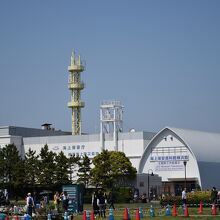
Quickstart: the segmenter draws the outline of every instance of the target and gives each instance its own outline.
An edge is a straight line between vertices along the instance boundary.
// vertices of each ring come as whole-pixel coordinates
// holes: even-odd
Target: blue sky
[[[137,1],[125,0],[62,1],[48,0],[31,1],[27,0],[17,1],[0,1],[0,126],[13,125],[38,128],[44,122],[52,123],[56,129],[71,130],[71,110],[67,108],[67,103],[70,99],[70,93],[67,86],[68,76],[67,68],[70,63],[70,59],[72,48],[76,50],[86,62],[86,71],[81,74],[86,87],[82,93],[82,99],[87,104],[82,111],[82,132],[99,132],[99,107],[102,100],[120,100],[124,106],[124,131],[134,128],[138,130],[157,131],[166,126],[194,129],[215,132],[220,132],[220,85],[220,1],[216,0],[165,0],[141,0]]]

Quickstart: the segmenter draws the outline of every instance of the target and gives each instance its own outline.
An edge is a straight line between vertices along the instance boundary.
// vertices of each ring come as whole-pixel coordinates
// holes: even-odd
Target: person
[[[27,210],[27,214],[31,216],[32,218],[32,214],[34,205],[34,201],[31,195],[31,193],[28,193],[26,199]]]
[[[99,194],[97,202],[98,202],[99,210],[99,217],[104,217],[105,219],[106,215],[105,211],[106,207],[106,199],[103,192],[101,191]]]
[[[39,207],[37,207],[38,201],[38,196],[36,192],[34,190],[33,194],[33,198],[32,196],[34,204],[33,209],[33,213],[36,213],[36,209]]]
[[[54,195],[54,200],[55,210],[57,210],[58,212],[60,201],[60,196],[58,191],[56,191]]]
[[[215,204],[214,205],[217,203],[218,193],[215,187],[213,187],[211,193],[211,204]]]
[[[97,215],[99,212],[99,208],[97,203],[98,197],[98,193],[99,192],[95,191],[92,196],[92,205],[94,213],[94,215]]]
[[[146,193],[143,193],[141,197],[142,203],[147,203],[147,198]]]
[[[62,201],[62,205],[64,212],[67,212],[68,210],[69,198],[66,191],[64,191],[61,195]]]
[[[182,192],[182,201],[184,208],[186,205],[186,198],[187,200],[186,188],[184,188]]]
[[[111,208],[115,209],[114,204],[114,196],[112,192],[110,191],[108,196],[109,210]]]

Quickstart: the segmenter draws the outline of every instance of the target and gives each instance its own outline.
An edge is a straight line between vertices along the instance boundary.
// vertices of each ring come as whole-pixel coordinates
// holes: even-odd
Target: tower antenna
[[[81,80],[81,72],[83,72],[85,68],[85,64],[84,66],[81,61],[80,55],[76,56],[74,51],[72,51],[70,67],[69,65],[68,68],[69,74],[68,87],[71,92],[71,100],[72,101],[68,102],[68,107],[72,109],[72,135],[80,135],[81,133],[81,110],[85,105],[85,104],[81,99],[81,92],[84,88],[84,84]]]

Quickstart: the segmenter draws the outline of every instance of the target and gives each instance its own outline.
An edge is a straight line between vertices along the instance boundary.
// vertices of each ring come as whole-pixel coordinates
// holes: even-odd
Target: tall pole
[[[154,170],[150,169],[148,171],[148,200],[150,203],[150,197],[149,193],[150,195],[149,191],[150,187],[149,189],[150,181],[150,177],[149,179],[150,173],[149,173],[151,170],[151,176],[154,176],[153,171]]]
[[[149,196],[149,171],[148,174],[148,201],[150,201]]]
[[[184,164],[185,176],[185,189],[186,187],[186,167],[187,161],[184,161],[183,164]]]

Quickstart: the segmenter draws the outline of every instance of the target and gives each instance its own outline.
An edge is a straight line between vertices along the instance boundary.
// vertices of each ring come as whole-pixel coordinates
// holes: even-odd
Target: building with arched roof
[[[178,195],[186,184],[188,191],[200,187],[203,189],[211,189],[214,185],[219,191],[220,187],[220,178],[218,174],[220,169],[220,134],[168,127],[166,127],[157,133],[151,132],[138,132],[134,131],[130,132],[122,132],[117,134],[117,150],[125,153],[142,178],[136,187],[142,192],[146,192],[146,190],[156,187],[158,194],[163,193]],[[0,128],[0,149],[9,144],[14,143],[17,147],[22,157],[27,153],[30,148],[39,154],[42,147],[47,144],[50,151],[57,153],[62,151],[68,157],[73,155],[81,157],[86,154],[91,160],[104,149],[109,150],[115,150],[115,139],[113,133],[104,134],[101,140],[100,134],[93,134],[71,135],[71,132],[65,132],[53,129],[45,129],[27,128],[12,126],[4,126]],[[149,176],[151,173],[156,174],[155,177]],[[162,180],[162,184],[158,183],[158,179]]]
[[[138,171],[140,173],[148,173],[149,170],[153,170],[157,174],[162,177],[163,187],[162,191],[166,193],[172,193],[179,194],[184,186],[186,185],[189,190],[199,186],[203,189],[208,189],[212,188],[214,184],[220,190],[220,179],[218,174],[220,169],[220,134],[191,130],[167,127],[165,127],[154,136],[148,144],[144,151],[139,164]]]

